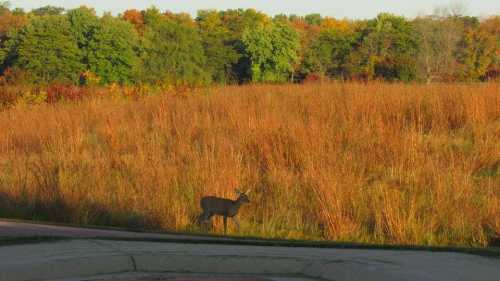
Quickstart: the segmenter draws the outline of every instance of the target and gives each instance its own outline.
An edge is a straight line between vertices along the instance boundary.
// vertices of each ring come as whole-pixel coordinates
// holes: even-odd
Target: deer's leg
[[[196,223],[201,226],[201,225],[204,221],[205,212],[204,214],[204,212],[198,216],[196,220]]]
[[[208,213],[204,211],[203,213],[199,215],[197,219],[197,223],[200,225],[206,221],[209,214]]]
[[[227,230],[227,216],[225,216],[223,217],[224,227],[224,234],[226,234]]]
[[[239,221],[237,217],[235,217],[237,216],[233,217],[233,220],[237,228],[237,231],[239,231],[240,227]]]
[[[212,222],[211,221],[211,217],[214,216],[208,212],[203,212],[199,217],[198,219],[198,223],[202,229],[202,230],[206,230],[207,228],[208,223]]]
[[[209,230],[212,231],[213,231],[213,223],[212,219],[213,215],[211,214],[210,213],[206,221],[206,226],[208,226]]]

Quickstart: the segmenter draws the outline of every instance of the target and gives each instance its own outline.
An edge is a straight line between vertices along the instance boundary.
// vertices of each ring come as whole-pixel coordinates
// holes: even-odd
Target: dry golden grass
[[[113,98],[92,98],[81,102],[31,106],[21,105],[0,112],[0,216],[54,220],[76,223],[127,226],[180,231],[196,231],[191,219],[200,212],[199,200],[202,195],[215,195],[234,198],[234,187],[253,188],[252,203],[244,207],[240,214],[242,225],[240,235],[402,244],[486,246],[488,238],[500,234],[500,89],[498,84],[451,85],[353,84],[332,84],[223,87],[188,94],[151,96],[136,100]]]

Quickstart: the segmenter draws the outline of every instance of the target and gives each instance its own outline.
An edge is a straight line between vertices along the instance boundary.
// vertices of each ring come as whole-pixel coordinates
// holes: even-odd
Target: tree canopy
[[[189,84],[206,83],[208,80],[208,74],[205,69],[206,60],[200,36],[196,29],[188,25],[181,24],[175,20],[167,17],[154,10],[146,12],[146,27],[143,40],[142,67],[142,79],[148,82],[155,83],[174,83]]]
[[[29,82],[88,84],[86,77],[93,77],[93,81],[104,85],[113,83],[126,84],[136,83],[173,84],[239,83],[252,82],[278,83],[288,81],[300,81],[318,77],[347,80],[351,79],[430,82],[439,81],[476,81],[498,79],[500,71],[500,21],[498,16],[483,19],[467,16],[459,8],[439,9],[436,14],[410,19],[384,12],[371,20],[341,20],[314,14],[303,16],[281,14],[271,17],[252,9],[200,10],[195,20],[188,14],[162,11],[154,7],[144,10],[129,10],[118,16],[109,14],[99,15],[90,7],[82,7],[68,10],[50,5],[25,12],[20,9],[12,9],[8,2],[0,1],[0,76],[11,75],[13,71],[27,74]]]
[[[237,80],[236,76],[233,72],[233,66],[237,63],[241,56],[237,51],[234,40],[234,38],[228,27],[224,25],[223,20],[219,12],[211,10],[206,10],[204,11],[199,11],[198,16],[196,20],[198,24],[205,54],[208,59],[207,62],[207,69],[210,74],[213,81],[220,83],[229,83]]]
[[[84,68],[82,61],[82,52],[79,48],[68,18],[63,16],[45,16],[41,17],[37,17],[24,27],[15,35],[11,44],[16,45],[11,48],[16,54],[13,65],[29,72],[32,76],[34,82],[50,82],[54,81],[67,82],[75,82],[79,79],[79,74]]]
[[[139,46],[139,38],[137,32],[132,24],[113,17],[108,15],[100,19],[98,26],[88,40],[88,47],[86,57],[87,69],[98,76],[101,83],[106,84],[113,83],[128,84],[136,81],[137,68],[139,64],[138,50]]]
[[[287,81],[294,70],[293,65],[298,59],[298,51],[300,44],[297,32],[289,26],[281,21],[277,21],[269,24],[260,24],[253,28],[248,28],[243,34],[242,40],[247,54],[251,62],[251,67],[252,81],[257,82],[280,82]]]

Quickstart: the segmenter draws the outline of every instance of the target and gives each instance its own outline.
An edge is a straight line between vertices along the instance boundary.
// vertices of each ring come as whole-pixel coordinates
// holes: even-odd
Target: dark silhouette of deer
[[[247,190],[246,192],[242,192],[236,189],[235,191],[238,196],[237,200],[233,200],[211,196],[203,197],[200,202],[203,213],[198,217],[197,222],[200,226],[209,222],[214,215],[222,216],[224,224],[224,235],[227,231],[227,217],[232,218],[238,229],[238,231],[240,226],[238,220],[236,217],[241,206],[246,203],[250,203],[248,196],[251,190]]]

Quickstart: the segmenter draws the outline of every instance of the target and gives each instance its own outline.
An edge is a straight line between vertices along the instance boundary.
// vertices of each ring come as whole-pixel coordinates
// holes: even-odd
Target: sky
[[[302,15],[313,13],[319,13],[323,15],[338,18],[365,19],[374,17],[381,12],[388,12],[412,18],[420,15],[432,13],[436,7],[458,2],[454,0],[359,0],[273,0],[185,0],[99,0],[10,0],[12,7],[20,7],[28,10],[47,5],[59,6],[66,8],[73,8],[83,5],[93,7],[100,13],[107,11],[117,14],[131,8],[144,9],[154,5],[163,10],[169,10],[173,12],[188,12],[194,16],[199,9],[215,9],[220,10],[240,8],[254,8],[267,14],[272,15],[284,13]],[[466,8],[466,15],[477,16],[500,15],[500,0],[459,0]]]

